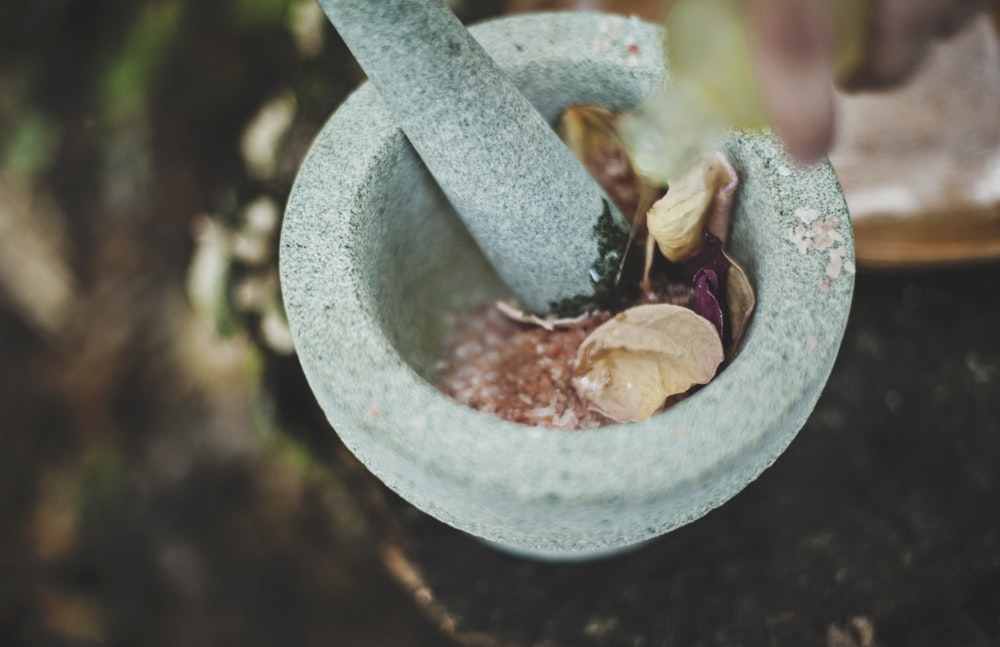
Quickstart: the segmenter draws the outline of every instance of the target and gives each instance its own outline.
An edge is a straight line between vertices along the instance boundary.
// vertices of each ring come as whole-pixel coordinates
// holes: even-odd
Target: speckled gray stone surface
[[[540,115],[440,0],[319,0],[323,8],[385,102],[409,140],[503,280],[526,308],[541,314],[552,312],[573,316],[612,292],[628,239],[628,224],[604,193]]]
[[[743,179],[737,196],[730,251],[746,268],[760,300],[737,359],[704,390],[646,421],[575,433],[517,425],[471,410],[440,394],[432,384],[450,315],[496,291],[501,285],[371,87],[363,86],[345,103],[320,132],[297,177],[282,229],[280,264],[283,295],[300,360],[316,397],[345,444],[381,480],[419,508],[453,526],[510,549],[546,557],[584,557],[633,545],[693,520],[729,499],[771,464],[793,439],[812,409],[832,367],[844,329],[853,287],[853,247],[846,207],[836,177],[828,163],[806,170],[795,167],[768,136],[733,135],[726,151]],[[634,105],[663,78],[658,28],[633,20],[594,14],[559,13],[508,18],[476,26],[472,32],[548,120],[572,103],[595,103],[621,110]]]

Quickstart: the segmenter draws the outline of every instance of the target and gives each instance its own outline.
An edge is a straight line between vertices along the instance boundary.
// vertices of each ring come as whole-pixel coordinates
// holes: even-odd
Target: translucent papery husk
[[[562,114],[557,124],[556,129],[563,141],[601,186],[619,209],[632,223],[634,227],[642,224],[642,219],[649,207],[662,193],[660,185],[638,173],[632,163],[618,130],[619,116],[605,108],[597,106],[570,106]]]

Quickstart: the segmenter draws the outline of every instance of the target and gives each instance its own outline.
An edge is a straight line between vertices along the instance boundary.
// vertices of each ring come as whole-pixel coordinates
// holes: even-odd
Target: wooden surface
[[[856,252],[859,263],[868,267],[893,268],[956,265],[972,262],[982,262],[1000,258],[1000,203],[974,210],[956,210],[911,217],[886,215],[876,215],[855,223]]]
[[[858,264],[886,267],[951,264],[1000,257],[1000,109],[1000,33],[988,17],[982,16],[958,35],[933,45],[928,56],[913,77],[898,87],[879,93],[838,95],[838,129],[836,145],[830,156],[845,191],[855,227]]]

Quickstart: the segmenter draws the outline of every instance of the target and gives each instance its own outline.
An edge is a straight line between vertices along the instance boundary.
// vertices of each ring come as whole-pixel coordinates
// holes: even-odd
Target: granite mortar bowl
[[[728,250],[745,268],[757,292],[758,306],[737,357],[712,383],[681,403],[644,421],[576,432],[531,427],[505,421],[460,405],[434,388],[436,364],[444,354],[444,339],[454,313],[498,294],[502,286],[374,91],[366,83],[339,108],[320,132],[301,168],[287,206],[280,247],[281,285],[295,344],[311,389],[343,442],[373,474],[416,507],[446,523],[510,551],[543,558],[585,559],[631,547],[692,521],[734,496],[775,460],[805,423],[831,370],[846,323],[853,286],[853,273],[833,267],[838,255],[851,270],[853,243],[847,210],[837,178],[827,162],[804,170],[786,159],[778,142],[766,135],[732,134],[725,152],[741,175]],[[557,13],[504,18],[472,27],[473,34],[550,122],[569,104],[596,104],[624,112],[668,78],[662,63],[660,28],[637,20],[590,13]]]

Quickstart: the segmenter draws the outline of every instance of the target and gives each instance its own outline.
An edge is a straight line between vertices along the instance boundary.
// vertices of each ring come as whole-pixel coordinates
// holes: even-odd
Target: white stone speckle
[[[811,208],[801,207],[794,212],[794,217],[802,224],[807,226],[820,217],[820,213],[815,209]]]
[[[611,43],[608,39],[604,38],[595,38],[591,43],[591,51],[595,53],[600,53],[609,50],[611,47]]]

